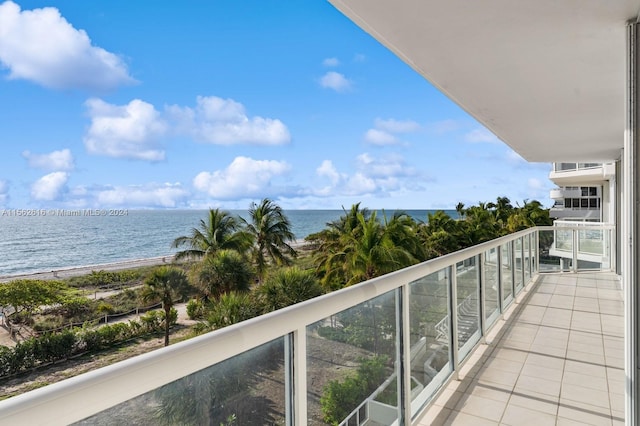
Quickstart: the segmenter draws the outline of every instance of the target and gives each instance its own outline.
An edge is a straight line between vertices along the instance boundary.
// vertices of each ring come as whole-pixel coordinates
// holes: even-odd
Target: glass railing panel
[[[523,261],[524,269],[524,279],[526,285],[531,279],[532,273],[531,250],[531,239],[534,234],[529,234],[523,237],[524,249],[524,263]]]
[[[173,382],[104,411],[77,423],[79,425],[152,425],[172,424],[193,425],[248,425],[285,424],[285,386],[284,337],[270,342]]]
[[[503,307],[507,307],[513,299],[513,254],[512,243],[509,242],[501,245],[500,250],[501,277],[502,295]]]
[[[498,269],[498,253],[497,248],[493,248],[484,252],[484,276],[485,278],[483,287],[485,295],[484,305],[485,319],[487,326],[491,326],[499,317],[499,292]]]
[[[591,168],[600,167],[602,166],[602,163],[578,163],[578,168],[581,169],[587,169]]]
[[[538,232],[530,234],[530,242],[531,264],[531,269],[533,275],[539,271],[539,267],[537,257],[537,253],[539,252],[537,236]]]
[[[569,229],[560,229],[554,230],[539,230],[539,272],[566,272],[571,271],[573,260],[573,231]]]
[[[410,367],[412,382],[412,413],[415,413],[429,401],[453,371],[452,365],[451,344],[450,296],[449,291],[450,283],[449,268],[445,268],[409,284],[410,294],[410,321],[411,363]],[[418,384],[414,389],[414,382]]]
[[[391,424],[398,418],[397,367],[397,332],[396,291],[394,290],[355,306],[307,327],[307,392],[308,425],[342,424],[347,425],[363,424],[368,421],[372,424]]]
[[[609,269],[610,262],[609,251],[609,240],[610,230],[598,229],[586,229],[576,231],[578,234],[578,239],[577,266],[579,270],[594,270]]]
[[[590,230],[582,230],[578,231],[578,254],[586,254],[597,255],[602,256],[604,252],[604,230],[588,229]]]
[[[523,270],[524,268],[523,263],[524,261],[523,256],[522,245],[523,247],[522,238],[519,238],[513,241],[514,247],[514,280],[516,295],[522,290],[523,286]]]
[[[577,163],[554,163],[555,170],[558,171],[563,171],[576,170],[577,168]]]
[[[480,323],[479,297],[480,295],[480,279],[477,258],[475,256],[456,264],[456,284],[457,328],[459,355],[458,359],[462,361],[468,354],[475,344],[481,338]]]

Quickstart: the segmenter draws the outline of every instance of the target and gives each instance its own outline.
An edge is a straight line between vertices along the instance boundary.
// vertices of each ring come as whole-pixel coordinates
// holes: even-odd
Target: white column
[[[627,44],[627,79],[626,120],[622,161],[622,213],[622,225],[621,240],[622,257],[621,262],[623,283],[625,299],[625,397],[625,420],[627,425],[635,425],[638,421],[638,400],[637,396],[638,362],[638,329],[637,325],[638,313],[638,294],[636,289],[638,265],[638,240],[637,236],[638,228],[638,222],[636,204],[639,199],[637,192],[638,188],[637,181],[638,174],[636,157],[637,153],[638,125],[638,24],[634,22],[628,25]]]

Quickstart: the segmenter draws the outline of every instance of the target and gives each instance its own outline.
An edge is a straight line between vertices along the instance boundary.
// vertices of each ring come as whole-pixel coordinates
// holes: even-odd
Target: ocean
[[[171,247],[172,240],[183,235],[189,235],[192,228],[198,226],[200,220],[206,218],[207,210],[73,210],[47,209],[43,210],[0,210],[0,276],[52,271],[57,269],[171,255],[177,251]],[[343,210],[286,210],[286,214],[292,225],[292,230],[298,240],[325,228],[327,223],[335,220],[344,214]],[[436,210],[405,210],[414,218],[423,222],[427,222],[427,214]],[[247,217],[247,210],[229,210],[231,214]],[[456,210],[445,210],[451,217],[457,217]],[[389,218],[394,211],[385,211]],[[382,212],[378,212],[378,217],[382,217]]]

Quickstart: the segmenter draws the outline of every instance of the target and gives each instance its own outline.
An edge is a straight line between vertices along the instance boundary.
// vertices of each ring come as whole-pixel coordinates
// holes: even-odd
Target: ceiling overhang
[[[329,0],[334,6],[393,52],[528,161],[548,162],[561,161],[601,162],[618,159],[623,145],[625,122],[626,54],[626,23],[637,16],[640,0],[541,0],[525,2],[509,0],[485,0],[479,1],[457,0]]]

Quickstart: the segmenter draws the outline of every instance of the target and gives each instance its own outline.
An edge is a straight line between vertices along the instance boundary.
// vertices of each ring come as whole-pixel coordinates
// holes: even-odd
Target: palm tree
[[[217,209],[209,209],[206,221],[201,219],[198,228],[192,228],[190,236],[182,236],[175,239],[171,247],[178,248],[186,245],[187,249],[180,251],[176,254],[176,260],[187,258],[195,258],[197,259],[212,255],[218,250],[227,249],[235,250],[241,253],[247,252],[251,245],[251,237],[247,234],[239,229],[239,221],[228,212]]]
[[[249,292],[254,275],[250,265],[246,259],[236,251],[223,249],[218,251],[214,254],[205,258],[202,263],[197,266],[192,277],[196,285],[207,299],[211,297],[217,300],[224,294],[234,291],[241,292]]]
[[[464,210],[465,204],[461,202],[459,202],[456,206],[456,210],[458,214],[459,218],[463,218],[465,214],[465,208]]]
[[[268,199],[263,199],[260,204],[252,203],[249,210],[249,220],[241,219],[245,226],[244,230],[253,237],[253,241],[252,256],[254,260],[260,282],[264,279],[266,272],[268,259],[278,265],[290,265],[292,257],[296,257],[297,253],[288,243],[294,241],[295,237],[291,230],[291,224],[279,205]]]
[[[348,235],[357,238],[361,235],[361,230],[358,216],[362,215],[366,221],[372,213],[366,208],[360,208],[360,202],[352,205],[349,211],[343,208],[344,214],[339,219],[326,224],[326,228],[319,232],[308,236],[306,240],[315,245],[314,250],[314,261],[316,268],[316,273],[321,280],[324,287],[331,290],[336,290],[344,286],[344,274],[340,272],[336,266],[344,262],[344,248],[347,244],[346,240]]]
[[[494,214],[497,221],[502,228],[506,227],[509,216],[514,212],[514,208],[510,201],[508,197],[497,197],[496,201],[493,205],[495,209]]]
[[[430,212],[427,217],[427,224],[419,229],[420,235],[424,244],[427,258],[434,258],[461,249],[465,243],[466,236],[462,231],[464,227],[465,221],[453,219],[442,210],[438,210],[432,214]]]
[[[500,225],[497,221],[495,216],[492,211],[488,210],[485,203],[479,203],[478,206],[472,206],[466,210],[466,216],[464,224],[465,230],[464,234],[468,237],[463,246],[469,246],[478,244],[496,238],[501,235],[500,230]]]
[[[162,303],[165,315],[165,338],[164,345],[168,346],[169,342],[170,316],[174,301],[180,297],[184,296],[189,287],[189,283],[186,274],[178,268],[167,266],[156,268],[145,281],[145,285],[142,291],[142,297],[146,302],[160,300]]]
[[[331,288],[338,286],[349,286],[393,271],[414,264],[418,261],[414,255],[404,247],[396,244],[393,235],[397,235],[397,225],[388,228],[379,222],[374,211],[367,220],[362,212],[357,214],[358,226],[349,232],[341,234],[338,240],[331,246],[329,251],[320,254],[316,259],[316,264],[324,286]]]
[[[418,261],[422,261],[426,260],[426,252],[423,244],[419,237],[419,230],[424,226],[422,222],[418,223],[410,216],[406,212],[396,211],[388,221],[385,215],[385,232],[389,237],[395,246],[405,249],[409,253]]]
[[[549,210],[542,208],[542,204],[538,200],[529,201],[524,199],[524,206],[513,209],[507,221],[507,229],[509,232],[513,232],[535,226],[547,226],[552,225],[552,221],[549,217]]]

